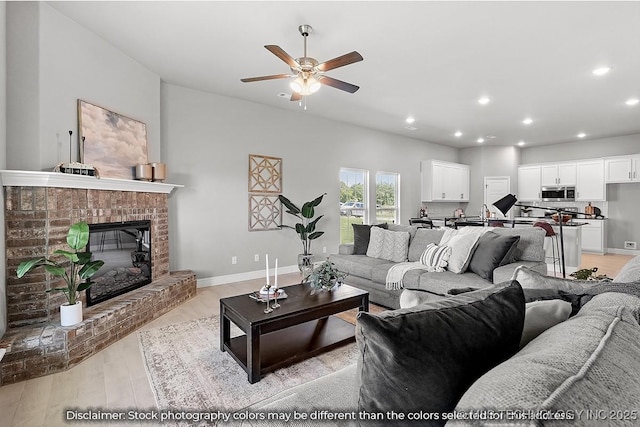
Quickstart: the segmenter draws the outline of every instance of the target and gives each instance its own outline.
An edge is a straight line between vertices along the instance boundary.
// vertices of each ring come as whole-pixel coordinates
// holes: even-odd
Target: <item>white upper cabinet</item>
[[[606,183],[619,183],[636,182],[640,181],[640,156],[622,156],[618,157],[605,158],[605,179]]]
[[[576,186],[576,163],[560,163],[558,164],[545,164],[541,165],[541,186]]]
[[[461,164],[434,160],[421,160],[422,190],[422,201],[428,201],[467,202],[469,199],[469,166]]]
[[[604,175],[604,163],[603,159],[595,159],[577,162],[576,177],[576,201],[602,201],[606,200],[606,189]]]
[[[535,201],[540,200],[541,180],[541,166],[537,165],[533,165],[531,166],[522,166],[518,167],[518,190],[517,199],[523,201]]]

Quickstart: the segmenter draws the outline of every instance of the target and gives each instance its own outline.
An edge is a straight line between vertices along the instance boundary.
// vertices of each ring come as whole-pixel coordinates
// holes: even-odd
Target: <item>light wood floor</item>
[[[104,410],[115,409],[146,409],[155,408],[155,400],[147,378],[138,343],[137,334],[135,332],[67,371],[0,387],[0,425],[5,426],[24,426],[29,427],[70,425],[63,420],[64,409],[76,407],[82,409],[92,408]],[[198,289],[197,296],[140,329],[147,329],[219,314],[219,298],[255,291],[261,286],[261,279],[240,282]],[[598,266],[600,273],[613,277],[630,256],[618,255],[583,255],[582,268]],[[298,273],[280,276],[281,285],[298,283],[300,279]],[[75,422],[75,426],[89,425],[95,427],[102,424]],[[138,427],[142,424],[130,424]],[[377,312],[381,309],[371,308]]]

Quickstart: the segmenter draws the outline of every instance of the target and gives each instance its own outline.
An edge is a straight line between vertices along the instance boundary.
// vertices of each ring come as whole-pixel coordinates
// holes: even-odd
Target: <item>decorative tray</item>
[[[267,299],[267,295],[265,294],[260,293],[259,291],[256,291],[249,294],[249,297],[257,302],[266,303]],[[278,292],[278,297],[277,295],[278,300],[282,299],[286,299],[288,296],[285,292],[284,290],[280,289]],[[269,300],[272,301],[276,298],[275,297],[273,293],[269,293]]]

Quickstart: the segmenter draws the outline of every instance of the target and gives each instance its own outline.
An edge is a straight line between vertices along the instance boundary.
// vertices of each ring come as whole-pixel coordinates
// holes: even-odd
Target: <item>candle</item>
[[[266,269],[266,285],[268,285],[270,284],[269,273],[269,266],[268,255],[267,253],[265,257]]]
[[[278,260],[276,257],[275,264],[275,273],[274,286],[277,290],[278,286]]]

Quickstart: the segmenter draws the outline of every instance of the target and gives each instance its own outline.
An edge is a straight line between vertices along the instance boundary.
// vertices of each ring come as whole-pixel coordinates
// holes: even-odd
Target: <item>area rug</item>
[[[244,408],[289,388],[312,380],[328,374],[356,361],[357,351],[355,342],[315,357],[265,375],[259,382],[252,384],[248,382],[246,372],[225,352],[220,351],[219,338],[219,317],[210,317],[138,332],[140,346],[150,383],[159,409],[210,410],[232,411]],[[239,329],[234,327],[232,337],[242,333]]]

